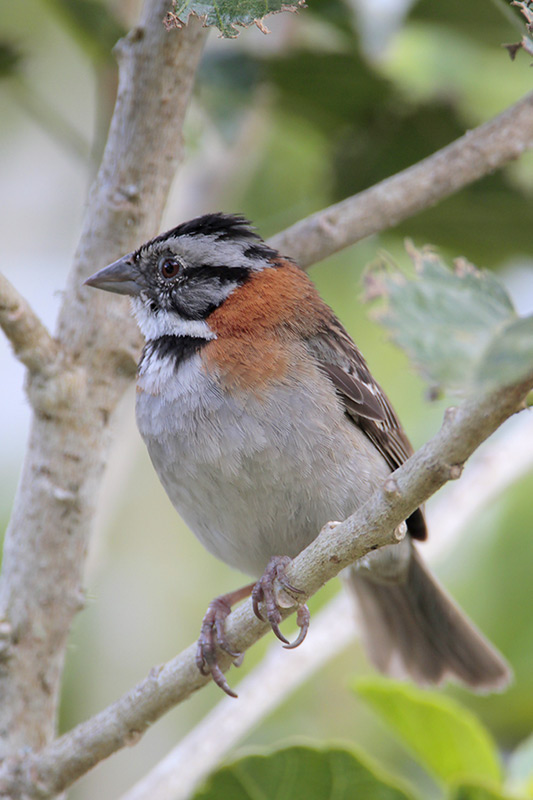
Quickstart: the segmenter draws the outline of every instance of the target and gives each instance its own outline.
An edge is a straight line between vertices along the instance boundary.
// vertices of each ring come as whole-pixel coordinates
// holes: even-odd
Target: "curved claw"
[[[227,618],[231,611],[232,605],[250,594],[252,587],[252,583],[238,590],[214,599],[209,606],[203,620],[195,658],[197,667],[202,675],[211,676],[214,682],[227,694],[232,697],[237,697],[236,693],[231,689],[219,665],[217,657],[217,646],[230,655],[236,665],[241,665],[243,658],[243,654],[232,650],[226,638],[225,623]]]
[[[297,618],[297,622],[299,629],[300,627],[299,633],[295,641],[284,645],[284,649],[294,649],[302,644],[308,633],[310,621],[310,614],[307,605],[303,605],[298,609]]]
[[[280,632],[279,626],[277,622],[271,622],[271,628],[273,632],[280,641],[284,643],[284,647],[291,647],[289,640]]]
[[[231,688],[227,682],[223,672],[220,668],[217,663],[211,665],[210,672],[213,680],[216,684],[220,688],[228,695],[233,698],[237,698],[238,696]]]
[[[294,587],[285,577],[285,570],[292,560],[286,556],[272,557],[264,573],[252,590],[252,602],[254,614],[263,622],[268,620],[273,632],[282,643],[286,649],[293,649],[302,643],[308,633],[310,616],[306,605],[300,605],[298,609],[297,622],[300,630],[296,639],[292,644],[281,632],[279,626],[281,619],[280,607],[276,594],[276,580],[283,589],[296,594],[306,594],[303,590]],[[263,601],[266,612],[266,619],[259,606]]]
[[[259,606],[259,604],[263,598],[263,593],[259,583],[257,583],[252,592],[252,605],[255,616],[262,622],[266,622],[265,618],[261,612]]]

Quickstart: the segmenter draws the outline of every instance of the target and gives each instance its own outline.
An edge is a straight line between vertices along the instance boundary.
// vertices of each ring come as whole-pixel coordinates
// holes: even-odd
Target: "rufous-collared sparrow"
[[[288,644],[278,628],[280,617],[272,592],[273,578],[282,577],[285,563],[308,545],[328,521],[346,519],[413,452],[390,402],[372,376],[360,352],[330,308],[322,301],[309,277],[292,261],[269,247],[242,217],[215,213],[186,222],[152,240],[89,278],[86,284],[132,297],[133,310],[146,341],[138,371],[136,411],[138,426],[159,477],[173,505],[208,550],[227,563],[261,581],[212,601],[205,616],[198,648],[198,664],[226,691],[233,695],[218,664],[215,645],[227,648],[223,625],[233,603],[252,593],[257,614],[263,599],[273,631]],[[406,521],[409,535],[402,543],[380,549],[346,572],[346,580],[359,602],[370,657],[380,670],[430,684],[452,678],[482,692],[504,687],[511,673],[502,657],[459,610],[423,564],[413,541],[426,538],[425,520],[420,508]],[[308,626],[308,610],[302,605],[298,615],[301,643]]]

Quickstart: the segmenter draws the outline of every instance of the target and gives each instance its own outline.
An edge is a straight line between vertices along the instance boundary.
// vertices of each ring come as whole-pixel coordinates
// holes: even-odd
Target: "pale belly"
[[[206,548],[218,558],[252,576],[260,576],[272,554],[294,556],[312,541],[327,521],[346,517],[365,501],[389,472],[387,465],[364,435],[349,421],[325,379],[322,391],[310,398],[307,384],[292,381],[290,388],[280,385],[274,394],[267,397],[240,396],[236,393],[225,394],[199,370],[199,360],[195,357],[182,367],[182,381],[172,378],[172,391],[160,391],[166,383],[164,369],[157,383],[140,378],[137,399],[137,422],[157,473],[173,505]]]

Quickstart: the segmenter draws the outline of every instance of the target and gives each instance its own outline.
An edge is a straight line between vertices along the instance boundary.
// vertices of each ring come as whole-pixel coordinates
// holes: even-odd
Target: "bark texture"
[[[87,275],[157,233],[167,194],[182,151],[182,124],[206,33],[195,18],[183,31],[166,31],[161,23],[167,9],[167,0],[147,0],[138,26],[116,46],[120,75],[117,103],[102,164],[91,192],[81,238],[61,308],[55,340],[50,341],[36,320],[33,330],[47,357],[31,361],[26,389],[34,412],[26,457],[10,524],[6,534],[0,592],[0,757],[5,757],[22,748],[41,748],[53,738],[67,636],[75,613],[84,605],[83,570],[100,481],[108,453],[110,416],[134,374],[141,339],[123,302],[109,303],[109,299],[80,285]]]

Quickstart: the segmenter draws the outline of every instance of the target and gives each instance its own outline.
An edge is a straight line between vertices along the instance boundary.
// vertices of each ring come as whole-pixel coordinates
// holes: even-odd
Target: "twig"
[[[46,373],[51,366],[56,363],[59,350],[58,345],[28,303],[18,292],[5,276],[0,273],[0,326],[11,343],[16,357],[33,373]]]
[[[350,643],[358,638],[353,603],[346,593],[340,593],[315,615],[306,641],[299,649],[291,653],[274,644],[259,665],[238,684],[239,704],[228,698],[222,699],[204,719],[146,775],[119,799],[121,800],[187,800],[202,781],[247,733],[284,701],[286,697],[326,663],[335,659]],[[461,481],[448,484],[427,510],[430,539],[423,547],[425,558],[434,563],[455,546],[459,538],[476,514],[533,467],[533,415],[524,413],[511,420],[477,451]]]
[[[370,188],[305,218],[272,238],[270,244],[284,254],[293,258],[304,268],[368,236],[392,227],[499,168],[533,147],[533,92],[529,94],[493,119],[466,134],[451,144],[413,166],[381,182]]]
[[[352,516],[334,528],[327,526],[309,546],[295,558],[288,571],[289,581],[305,590],[305,597],[314,593],[328,580],[369,551],[398,539],[392,534],[411,513],[447,481],[457,477],[465,460],[510,416],[520,408],[528,391],[533,385],[533,374],[527,382],[473,399],[447,412],[440,431],[386,481],[386,485]],[[163,667],[153,670],[148,678],[108,708],[38,752],[21,758],[15,768],[8,763],[0,773],[0,791],[14,800],[24,797],[49,797],[63,790],[103,759],[119,749],[138,740],[152,722],[206,683],[208,679],[200,674],[195,665],[195,648],[194,644]],[[249,600],[231,614],[228,620],[228,641],[232,650],[243,652],[267,631],[269,627],[255,618]],[[229,667],[229,658],[221,657],[221,667]]]

